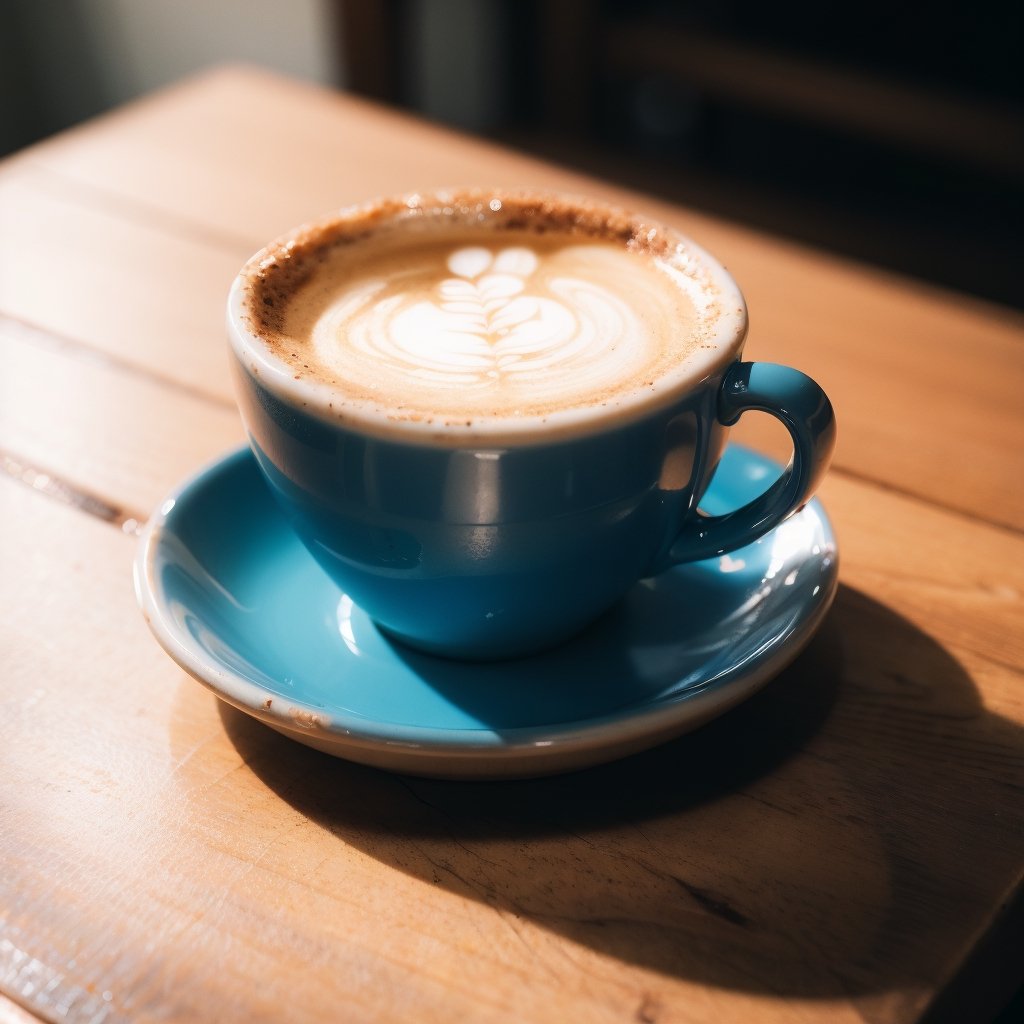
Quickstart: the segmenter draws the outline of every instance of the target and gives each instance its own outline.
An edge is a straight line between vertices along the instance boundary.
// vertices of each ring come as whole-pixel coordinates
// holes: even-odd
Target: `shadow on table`
[[[926,991],[948,977],[966,937],[983,922],[998,877],[1009,885],[1024,848],[1019,827],[1021,729],[984,709],[964,669],[926,634],[879,603],[844,585],[819,634],[791,667],[752,700],[695,733],[615,764],[550,779],[493,783],[442,782],[395,776],[335,759],[287,740],[224,704],[221,713],[227,733],[251,769],[289,804],[330,833],[390,866],[495,908],[513,928],[521,920],[553,930],[595,950],[657,971],[733,989],[793,996],[855,998],[865,1020],[894,1016],[894,1003],[913,1016]]]

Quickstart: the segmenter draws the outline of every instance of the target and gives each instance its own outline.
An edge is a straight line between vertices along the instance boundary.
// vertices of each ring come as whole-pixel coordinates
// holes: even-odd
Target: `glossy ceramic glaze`
[[[630,754],[693,728],[748,697],[791,659],[816,628],[836,591],[836,540],[817,500],[760,540],[726,556],[688,564],[635,584],[615,607],[585,632],[546,654],[502,662],[468,663],[428,656],[389,639],[317,564],[292,531],[246,449],[213,464],[166,500],[146,528],[136,565],[136,586],[141,606],[157,639],[179,664],[223,699],[300,742],[349,759],[397,771],[451,777],[491,777],[536,775],[582,767]],[[726,513],[757,496],[780,468],[743,448],[729,448],[703,502],[711,514]]]
[[[827,466],[835,437],[831,406],[819,386],[797,370],[768,364],[734,363],[664,405],[627,421],[611,421],[595,433],[503,446],[414,443],[376,436],[278,397],[239,359],[235,365],[237,399],[257,461],[284,513],[317,562],[382,628],[424,651],[471,659],[497,659],[546,649],[570,637],[610,607],[636,581],[675,564],[737,549],[772,528],[809,498]],[[746,508],[721,517],[698,516],[696,510],[725,445],[725,427],[748,409],[770,412],[782,419],[795,439],[793,464]]]

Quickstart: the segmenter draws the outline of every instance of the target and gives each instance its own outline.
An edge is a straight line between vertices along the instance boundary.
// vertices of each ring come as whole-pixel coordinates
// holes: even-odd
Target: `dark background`
[[[421,70],[424,36],[421,6],[409,0],[339,3],[351,89],[465,124],[490,136],[612,180],[812,244],[1005,303],[1024,307],[1020,238],[1024,220],[1024,122],[1021,118],[1024,5],[986,2],[920,6],[889,2],[768,4],[746,0],[709,3],[657,0],[483,0],[498,24],[477,33],[489,73],[475,91],[453,32],[438,45],[437,73],[470,98],[433,111]]]

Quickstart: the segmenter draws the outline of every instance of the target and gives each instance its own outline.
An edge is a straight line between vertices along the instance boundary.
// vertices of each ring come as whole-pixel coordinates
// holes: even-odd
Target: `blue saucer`
[[[636,585],[618,606],[573,641],[543,655],[492,664],[460,663],[418,653],[388,640],[311,559],[275,505],[247,448],[231,453],[183,484],[164,502],[145,528],[135,566],[135,590],[147,621],[160,644],[185,670],[227,702],[304,744],[355,761],[399,772],[446,777],[522,777],[575,769],[625,756],[695,728],[748,697],[785,666],[812,636],[835,594],[838,550],[821,504],[814,501],[762,540],[727,556],[679,567]],[[729,447],[701,507],[720,514],[758,495],[780,467],[741,446]]]

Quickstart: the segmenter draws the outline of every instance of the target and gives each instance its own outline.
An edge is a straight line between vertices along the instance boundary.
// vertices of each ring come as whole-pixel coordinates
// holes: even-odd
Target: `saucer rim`
[[[797,623],[773,635],[770,652],[759,655],[753,668],[733,665],[721,676],[667,697],[655,697],[601,715],[543,725],[518,726],[497,731],[487,726],[460,728],[399,724],[351,713],[338,715],[311,703],[289,698],[221,665],[195,645],[186,644],[161,599],[162,589],[157,583],[153,565],[166,527],[180,501],[248,458],[254,458],[248,445],[241,445],[214,458],[178,483],[159,503],[140,533],[133,569],[134,593],[147,625],[164,651],[191,677],[238,710],[300,742],[335,755],[382,766],[389,761],[402,763],[396,770],[416,770],[416,761],[444,762],[451,771],[430,770],[429,774],[465,776],[468,770],[452,769],[450,762],[471,762],[483,757],[502,762],[584,758],[580,766],[597,762],[585,759],[588,753],[612,748],[632,753],[696,728],[753,695],[789,665],[809,643],[830,608],[838,588],[838,546],[830,520],[817,497],[810,501],[832,548],[832,561],[822,578],[821,589]],[[745,445],[729,446],[776,467],[777,463]]]

